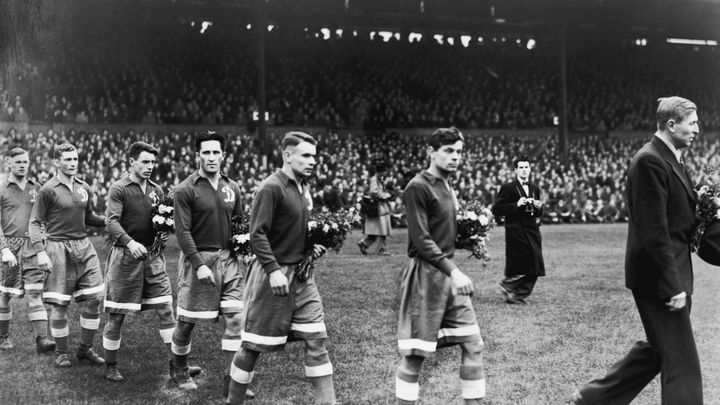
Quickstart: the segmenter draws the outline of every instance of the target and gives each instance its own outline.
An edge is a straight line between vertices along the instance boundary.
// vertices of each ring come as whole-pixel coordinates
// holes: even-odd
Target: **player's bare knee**
[[[191,333],[194,328],[195,324],[193,323],[186,322],[182,321],[178,321],[177,324],[175,332],[176,333],[180,336],[184,337],[188,337],[192,334]]]
[[[400,362],[399,371],[405,374],[411,375],[415,375],[419,374],[425,357],[419,356],[409,355],[407,356],[403,356]]]
[[[43,304],[42,299],[42,293],[31,293],[27,295],[28,300],[28,304],[32,306],[39,306]]]
[[[174,323],[175,321],[173,312],[172,307],[169,303],[168,305],[163,306],[156,309],[156,312],[160,322],[164,324],[169,323]]]
[[[481,358],[484,347],[484,342],[481,340],[473,342],[466,342],[461,344],[464,356],[472,358]]]
[[[327,356],[328,352],[326,345],[326,339],[314,339],[305,341],[306,357],[321,358]]]
[[[50,304],[50,319],[53,320],[63,320],[67,319],[67,308],[68,307],[55,304]]]
[[[107,323],[107,328],[112,331],[118,331],[121,329],[125,316],[124,314],[116,314],[114,313],[109,315]]]
[[[101,304],[102,302],[100,298],[94,298],[87,300],[85,303],[85,311],[90,314],[98,314],[100,309]]]
[[[242,313],[230,313],[224,315],[226,326],[227,331],[232,334],[236,335],[240,333],[242,328],[241,322],[242,318]]]

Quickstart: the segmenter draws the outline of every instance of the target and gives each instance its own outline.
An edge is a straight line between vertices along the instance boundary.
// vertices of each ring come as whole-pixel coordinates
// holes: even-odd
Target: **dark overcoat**
[[[544,260],[542,254],[542,240],[537,219],[542,215],[542,208],[533,207],[532,212],[526,212],[526,207],[517,207],[517,201],[522,197],[540,199],[540,191],[537,185],[528,182],[529,195],[526,195],[524,190],[517,178],[512,182],[503,184],[497,194],[492,212],[496,216],[505,216],[505,222],[506,260],[505,277],[525,275],[545,276]]]

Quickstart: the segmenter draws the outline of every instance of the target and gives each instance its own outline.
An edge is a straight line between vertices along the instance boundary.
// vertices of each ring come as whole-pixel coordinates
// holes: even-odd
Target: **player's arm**
[[[117,240],[119,244],[128,248],[132,256],[136,259],[141,259],[147,255],[147,249],[141,244],[133,240],[121,225],[120,220],[123,214],[124,200],[124,194],[121,186],[112,185],[108,194],[108,198],[105,221],[106,228],[112,239]]]
[[[29,235],[31,244],[33,248],[37,253],[38,267],[43,270],[48,271],[52,271],[52,263],[45,250],[44,244],[43,231],[47,223],[47,211],[54,198],[52,191],[45,188],[41,188],[32,209],[29,225]]]
[[[255,254],[263,269],[269,277],[269,282],[274,294],[279,296],[283,296],[287,294],[289,290],[287,277],[282,273],[282,269],[273,254],[269,240],[267,236],[271,228],[273,219],[275,213],[276,197],[274,190],[266,185],[262,188],[258,190],[254,199],[251,212],[250,231],[250,243]]]
[[[10,249],[6,239],[4,235],[4,229],[0,229],[0,246],[1,258],[2,262],[9,266],[9,267],[13,267],[17,265],[17,259]],[[2,218],[5,213],[3,212],[1,207],[4,206],[4,197],[0,197],[0,225],[2,222]]]
[[[472,282],[454,263],[437,245],[430,235],[427,212],[428,208],[427,204],[428,200],[427,191],[417,186],[410,185],[405,191],[404,195],[407,217],[408,231],[409,237],[418,253],[418,257],[423,260],[428,262],[445,274],[451,278],[453,292],[463,295],[471,295],[474,289]]]

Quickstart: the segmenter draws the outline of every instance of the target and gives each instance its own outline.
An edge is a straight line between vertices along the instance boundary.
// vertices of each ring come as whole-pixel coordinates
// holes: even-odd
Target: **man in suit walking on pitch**
[[[702,380],[697,350],[690,321],[691,297],[693,290],[693,273],[690,252],[690,241],[694,228],[696,200],[693,184],[683,164],[681,150],[689,146],[698,134],[698,118],[696,105],[689,100],[679,97],[659,98],[657,114],[657,130],[651,140],[638,151],[630,163],[627,180],[627,202],[629,213],[629,224],[625,265],[626,285],[632,292],[648,340],[637,342],[626,356],[614,365],[605,377],[591,381],[573,395],[574,404],[629,404],[659,372],[661,376],[662,405],[703,405]]]
[[[542,215],[542,202],[540,198],[540,190],[538,186],[529,182],[530,168],[530,158],[526,155],[521,155],[513,161],[517,178],[511,182],[503,184],[498,192],[493,209],[494,216],[505,216],[506,265],[505,270],[505,277],[500,283],[506,302],[510,304],[528,304],[527,297],[532,293],[538,277],[545,275],[545,268],[542,253],[542,240],[537,219]]]

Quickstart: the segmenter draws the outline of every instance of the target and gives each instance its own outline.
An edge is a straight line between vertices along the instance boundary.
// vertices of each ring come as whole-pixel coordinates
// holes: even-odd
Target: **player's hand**
[[[474,288],[472,280],[458,269],[457,268],[452,271],[450,275],[452,284],[452,291],[453,295],[472,295]]]
[[[205,284],[209,284],[215,287],[216,283],[213,274],[213,273],[207,265],[202,265],[197,268],[196,273],[198,279],[201,283]]]
[[[146,248],[140,243],[133,240],[127,243],[127,247],[132,255],[136,260],[145,259],[148,253]]]
[[[269,281],[271,288],[273,292],[276,296],[284,296],[289,293],[288,280],[281,270],[276,270],[269,274]]]
[[[315,244],[313,248],[313,259],[316,259],[322,256],[326,253],[327,249],[324,245]]]
[[[666,306],[668,306],[669,310],[673,312],[679,311],[685,307],[687,299],[687,294],[684,292],[672,297],[666,302]]]
[[[524,197],[520,197],[520,198],[517,202],[517,207],[521,207],[527,204],[528,200],[528,199]]]
[[[533,200],[533,206],[534,204],[535,208],[539,208],[543,205],[542,201],[534,199]]]
[[[9,267],[15,267],[17,264],[17,259],[10,249],[9,248],[6,248],[2,249],[2,262],[8,266]]]
[[[53,267],[51,261],[49,257],[45,251],[41,251],[37,253],[38,266],[41,270],[51,272]]]
[[[167,242],[169,238],[169,233],[167,232],[161,232],[160,235],[160,239],[163,243],[167,243]]]

